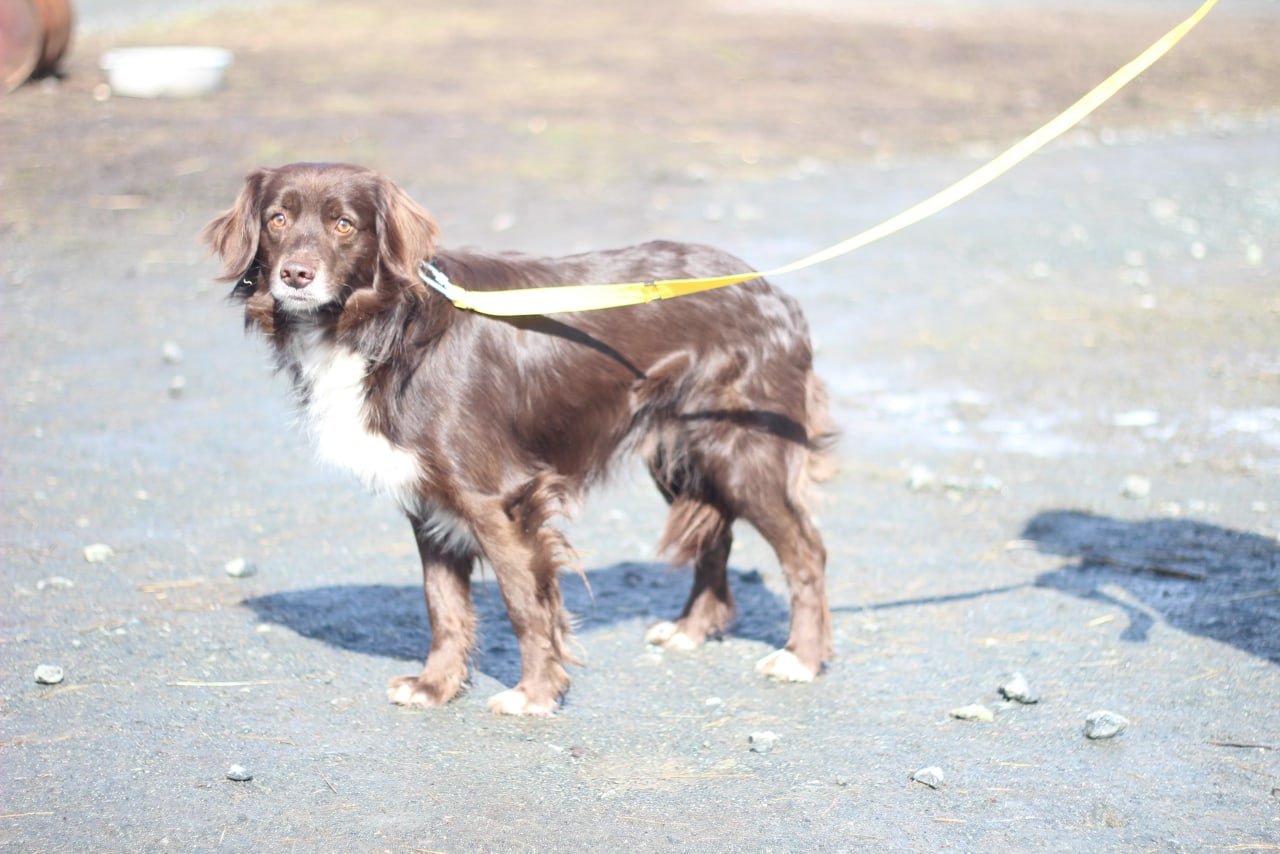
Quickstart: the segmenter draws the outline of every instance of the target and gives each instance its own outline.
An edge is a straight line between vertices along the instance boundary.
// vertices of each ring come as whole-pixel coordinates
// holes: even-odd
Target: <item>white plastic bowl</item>
[[[111,49],[102,54],[100,66],[107,74],[108,82],[113,93],[124,96],[147,98],[164,97],[193,97],[213,91],[221,85],[226,69],[231,63],[232,55],[229,51],[215,47],[175,46],[171,47],[146,47]]]

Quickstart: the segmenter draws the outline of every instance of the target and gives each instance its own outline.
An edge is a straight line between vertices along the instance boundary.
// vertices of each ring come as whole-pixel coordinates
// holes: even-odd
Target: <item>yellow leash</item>
[[[691,294],[756,279],[790,273],[839,257],[912,225],[960,201],[1013,168],[1092,113],[1096,109],[1173,48],[1206,16],[1218,0],[1207,0],[1192,15],[1056,117],[972,173],[943,190],[886,221],[823,250],[772,270],[711,277],[608,284],[566,285],[497,291],[472,291],[453,285],[435,266],[423,261],[417,270],[424,283],[442,293],[458,308],[495,316],[524,316],[589,311],[639,304]]]

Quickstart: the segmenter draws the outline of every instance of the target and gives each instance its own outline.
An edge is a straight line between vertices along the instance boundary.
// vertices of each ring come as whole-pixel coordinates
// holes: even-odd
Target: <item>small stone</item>
[[[1114,416],[1113,423],[1119,427],[1139,428],[1157,426],[1160,421],[1160,413],[1154,410],[1146,409],[1136,409],[1118,413]]]
[[[75,585],[71,579],[61,576],[53,576],[48,578],[39,580],[36,585],[37,590],[42,591],[48,588],[56,589],[60,590],[73,588]]]
[[[1122,495],[1127,498],[1135,500],[1141,500],[1149,497],[1151,492],[1152,485],[1150,480],[1142,475],[1128,475],[1123,482],[1122,491]]]
[[[1025,677],[1020,673],[1012,674],[998,686],[999,693],[1007,699],[1024,704],[1036,704],[1040,699],[1032,693]]]
[[[682,171],[682,176],[684,181],[691,184],[708,184],[714,177],[714,171],[710,166],[700,163],[693,163],[686,166]]]
[[[186,389],[186,378],[180,375],[176,375],[170,380],[169,391],[170,397],[177,398],[181,396]]]
[[[255,575],[258,567],[241,557],[237,557],[224,564],[224,571],[228,576],[236,578],[243,578]]]
[[[1123,282],[1141,289],[1146,289],[1150,287],[1151,283],[1151,277],[1148,270],[1144,268],[1125,268],[1122,272],[1120,277]]]
[[[711,707],[723,705],[723,700],[718,697],[709,697],[705,702],[705,706]]]
[[[935,487],[938,483],[938,477],[933,471],[923,464],[917,464],[912,466],[907,475],[907,487],[913,492],[921,492]]]
[[[962,720],[988,723],[994,721],[994,715],[992,711],[983,705],[979,704],[972,704],[952,709],[949,713],[951,717]]]
[[[1004,492],[1005,487],[1003,481],[999,478],[993,475],[985,474],[976,481],[975,487],[980,490],[999,494]]]
[[[180,364],[183,360],[183,352],[180,346],[173,340],[163,342],[162,349],[162,354],[164,362],[168,364]]]
[[[910,780],[921,783],[933,789],[938,789],[943,783],[945,778],[941,769],[936,766],[929,766],[917,770],[912,774]]]
[[[226,779],[237,782],[246,782],[253,779],[253,774],[243,766],[238,764],[233,764],[228,769],[226,773]]]
[[[748,739],[750,745],[750,751],[758,753],[768,753],[774,748],[780,737],[776,734],[770,731],[763,731],[750,734]]]
[[[115,555],[114,551],[110,546],[101,543],[97,543],[84,547],[83,552],[85,560],[90,563],[103,563]]]
[[[1163,198],[1159,198],[1151,200],[1148,205],[1149,212],[1157,221],[1168,224],[1173,222],[1177,219],[1179,212],[1179,206],[1177,202],[1171,199]]]
[[[64,672],[61,666],[47,664],[38,666],[35,671],[34,676],[36,683],[46,685],[53,685],[61,683],[64,678]]]
[[[836,784],[841,787],[847,787],[851,784],[849,778],[843,775],[837,775],[835,779]]]
[[[1128,719],[1116,713],[1104,710],[1100,710],[1092,713],[1086,718],[1083,729],[1084,735],[1091,740],[1108,739],[1116,736],[1125,730],[1129,723]]]

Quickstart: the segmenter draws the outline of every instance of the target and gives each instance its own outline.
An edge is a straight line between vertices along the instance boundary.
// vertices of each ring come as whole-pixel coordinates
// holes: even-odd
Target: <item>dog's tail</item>
[[[839,432],[830,413],[829,398],[825,384],[811,371],[806,378],[806,426],[808,457],[805,472],[810,482],[820,482],[831,478],[837,472],[837,464],[833,448],[839,437]]]

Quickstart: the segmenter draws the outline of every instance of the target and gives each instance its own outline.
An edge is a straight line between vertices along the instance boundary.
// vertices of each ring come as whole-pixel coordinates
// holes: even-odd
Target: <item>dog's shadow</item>
[[[252,598],[243,601],[263,622],[284,626],[300,635],[350,652],[422,663],[431,641],[422,589],[418,585],[349,584],[280,592]],[[585,636],[608,626],[633,620],[637,622],[636,644],[640,644],[644,625],[680,614],[693,576],[663,564],[627,563],[586,572],[588,586],[571,574],[560,578],[566,607],[574,616],[575,632]],[[519,652],[496,583],[489,576],[473,579],[472,588],[477,617],[479,642],[472,662],[480,672],[508,685],[516,683],[520,674]],[[766,587],[757,571],[729,570],[739,617],[728,634],[780,647],[787,641],[789,606]]]
[[[1063,591],[1085,599],[1104,602],[1122,609],[1130,621],[1120,636],[1129,641],[1145,641],[1156,618],[1182,631],[1208,637],[1280,664],[1280,547],[1274,539],[1191,520],[1173,519],[1122,520],[1075,511],[1042,512],[1028,522],[1022,536],[1043,553],[1076,558],[1076,563],[1037,577],[1036,585]]]

